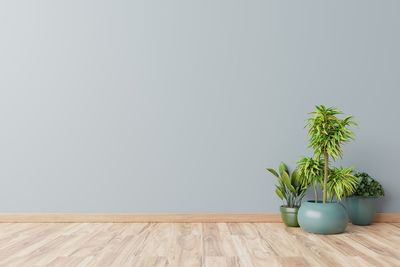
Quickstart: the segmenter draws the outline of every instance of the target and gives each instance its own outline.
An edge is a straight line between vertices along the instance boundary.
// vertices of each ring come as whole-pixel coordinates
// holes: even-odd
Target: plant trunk
[[[318,195],[317,190],[315,182],[313,185],[314,193],[314,198],[316,204],[318,201]]]
[[[327,151],[325,149],[324,154],[324,173],[323,190],[323,203],[326,203],[327,197],[327,185],[329,173],[329,155]]]

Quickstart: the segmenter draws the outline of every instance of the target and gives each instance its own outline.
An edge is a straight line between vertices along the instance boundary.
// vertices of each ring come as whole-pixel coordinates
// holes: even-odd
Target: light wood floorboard
[[[244,266],[393,266],[400,266],[400,223],[380,223],[364,227],[349,225],[345,234],[325,236],[309,234],[298,228],[288,228],[279,223],[1,223],[0,228],[0,266],[147,266],[215,266],[219,267]]]

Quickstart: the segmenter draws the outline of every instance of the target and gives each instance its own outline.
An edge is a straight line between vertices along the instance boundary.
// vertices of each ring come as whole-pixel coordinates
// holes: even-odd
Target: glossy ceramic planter
[[[363,197],[356,196],[352,197],[346,198],[347,209],[351,222],[356,225],[368,225],[372,224],[374,216],[376,212],[376,198],[372,197]]]
[[[345,208],[341,203],[333,202],[322,203],[322,202],[307,201],[307,202],[302,203],[298,213],[298,221],[301,228],[308,232],[318,234],[336,234],[344,232],[347,226],[348,221],[348,217],[347,212]]]
[[[299,208],[293,208],[282,206],[280,208],[281,216],[282,220],[286,226],[291,227],[299,227],[298,221],[297,217]]]

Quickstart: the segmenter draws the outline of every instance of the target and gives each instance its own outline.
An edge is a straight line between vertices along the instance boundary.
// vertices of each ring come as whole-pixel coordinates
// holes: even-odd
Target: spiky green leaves
[[[335,160],[343,155],[342,144],[351,140],[354,138],[354,133],[348,128],[352,125],[356,125],[351,115],[341,119],[336,116],[342,114],[342,112],[335,108],[331,107],[328,108],[323,105],[319,105],[314,112],[311,112],[312,116],[307,122],[308,132],[310,137],[309,142],[309,146],[313,148],[316,156],[317,157],[321,156],[326,150],[330,156]]]
[[[357,178],[353,174],[353,169],[348,167],[336,167],[329,169],[329,177],[327,185],[327,195],[332,198],[334,196],[339,200],[344,197],[352,194],[357,186],[358,182]],[[304,177],[303,180],[305,183],[314,184],[323,184],[324,163],[322,159],[318,159],[309,157],[302,157],[298,162],[297,169],[300,175]]]
[[[349,196],[356,190],[358,182],[357,178],[353,174],[353,168],[345,167],[337,167],[339,168],[334,168],[329,171],[328,189],[328,196],[331,198],[335,197],[340,200],[344,197]]]
[[[321,183],[322,184],[324,163],[322,159],[318,158],[306,157],[302,157],[298,162],[297,169],[299,173],[299,175],[303,177],[303,183],[306,185]]]

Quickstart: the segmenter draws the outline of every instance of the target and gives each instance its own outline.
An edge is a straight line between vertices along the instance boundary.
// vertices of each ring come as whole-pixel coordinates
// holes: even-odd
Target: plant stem
[[[326,203],[327,197],[327,185],[329,173],[329,155],[327,151],[328,150],[324,150],[324,174],[323,191],[323,203]]]
[[[319,202],[318,201],[318,197],[317,190],[315,182],[313,185],[314,195],[315,203]]]

